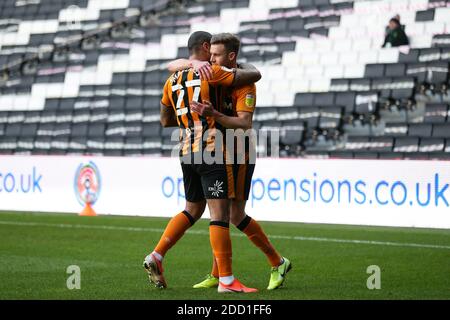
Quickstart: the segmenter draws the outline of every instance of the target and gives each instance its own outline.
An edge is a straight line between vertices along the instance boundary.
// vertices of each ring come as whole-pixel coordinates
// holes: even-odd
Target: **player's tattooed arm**
[[[207,117],[212,117],[220,124],[226,128],[233,129],[241,129],[246,130],[252,128],[252,118],[253,114],[250,112],[237,112],[237,117],[231,116],[227,116],[216,110],[210,102],[206,101],[203,103],[192,101],[190,102],[191,110],[201,115]]]
[[[165,127],[177,127],[178,125],[177,120],[173,111],[172,107],[165,106],[164,104],[161,104],[160,111],[160,121],[162,126]]]
[[[193,68],[200,76],[200,80],[210,80],[213,75],[213,71],[211,66],[208,61],[193,60],[183,59],[178,59],[168,63],[167,67],[170,72],[174,72],[190,68]]]
[[[240,68],[239,69],[235,69],[235,76],[234,81],[232,85],[235,86],[241,86],[251,84],[256,82],[260,80],[262,76],[260,72],[257,68],[252,65],[247,63],[242,63],[244,64],[240,64]]]

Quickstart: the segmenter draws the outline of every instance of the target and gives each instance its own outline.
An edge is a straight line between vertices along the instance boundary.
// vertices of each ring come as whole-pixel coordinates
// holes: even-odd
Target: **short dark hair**
[[[399,20],[396,18],[394,17],[390,19],[390,22],[394,22],[397,26],[400,26],[401,25]]]
[[[197,31],[193,33],[192,33],[188,41],[188,49],[190,54],[196,52],[202,47],[204,42],[210,43],[212,36],[210,33],[203,31]]]
[[[240,41],[238,37],[230,33],[221,33],[213,36],[212,35],[211,44],[223,44],[228,53],[232,52],[236,52],[236,56],[239,52],[240,46]]]

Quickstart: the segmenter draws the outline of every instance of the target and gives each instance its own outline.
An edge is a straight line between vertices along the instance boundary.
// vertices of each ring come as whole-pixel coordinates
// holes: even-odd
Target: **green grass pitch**
[[[159,290],[151,286],[142,267],[143,258],[156,244],[168,220],[163,218],[125,217],[112,216],[82,217],[67,214],[17,213],[2,212],[0,216],[0,299],[223,299],[255,299],[262,300],[285,299],[450,299],[450,230],[445,230],[283,223],[261,222],[275,247],[294,264],[282,289],[269,292],[265,289],[268,283],[270,268],[264,255],[233,226],[232,230],[234,274],[245,284],[261,289],[259,293],[250,295],[236,294],[218,294],[215,289],[204,290],[192,289],[192,285],[203,278],[210,271],[211,257],[207,220],[199,221],[169,252],[164,261],[166,279],[169,287],[165,290]],[[67,275],[66,270],[69,265],[78,265],[81,271],[81,290],[69,290],[66,286]],[[369,265],[378,265],[381,269],[381,290],[368,290],[366,284],[367,278],[371,275],[366,272]]]

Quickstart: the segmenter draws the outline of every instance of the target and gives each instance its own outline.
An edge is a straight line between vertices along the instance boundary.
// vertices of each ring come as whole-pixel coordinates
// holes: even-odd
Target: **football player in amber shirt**
[[[248,199],[255,163],[249,160],[254,147],[251,142],[245,143],[245,150],[239,147],[234,150],[236,156],[243,151],[245,159],[244,163],[234,162],[233,169],[235,184],[235,198],[231,200],[230,211],[230,221],[240,230],[245,233],[252,242],[266,255],[271,267],[271,273],[267,289],[272,290],[280,287],[283,283],[287,273],[292,267],[291,262],[286,258],[281,256],[272,245],[259,224],[245,213],[245,207]],[[254,109],[256,105],[256,88],[255,83],[238,87],[221,87],[223,99],[212,102],[200,103],[193,101],[191,109],[201,115],[214,118],[217,124],[230,129],[240,129],[247,130],[252,128],[252,120]],[[211,40],[210,57],[211,63],[231,68],[238,68],[237,60],[240,44],[238,37],[228,33],[213,36]],[[206,64],[199,61],[191,61],[179,60],[170,64],[170,68],[180,68],[184,65],[193,65],[199,69],[202,76],[207,78],[211,77],[211,68]],[[195,285],[194,288],[209,288],[219,285],[219,275],[215,258],[214,257],[212,270],[205,280]]]
[[[200,163],[196,163],[197,155],[203,155],[203,145],[209,152],[220,152],[224,150],[215,150],[213,138],[209,136],[210,130],[215,128],[215,119],[191,112],[191,105],[198,101],[205,102],[211,100],[210,94],[216,86],[242,85],[256,81],[260,78],[259,72],[244,72],[216,66],[212,68],[212,77],[208,80],[201,80],[199,74],[191,68],[184,69],[176,72],[169,77],[165,84],[161,104],[161,122],[163,126],[178,125],[182,134],[180,153],[186,199],[185,209],[170,220],[159,242],[152,252],[145,257],[143,265],[149,276],[150,281],[160,288],[166,288],[167,284],[163,275],[162,261],[166,253],[201,216],[207,203],[209,207],[211,217],[210,228],[210,238],[211,246],[217,261],[219,278],[218,292],[254,292],[258,290],[245,287],[232,274],[232,258],[231,241],[229,233],[229,199],[234,197],[234,177],[232,171],[232,166],[222,162],[210,164],[205,162],[202,157]],[[209,45],[211,34],[204,32],[196,32],[189,37],[188,47],[192,58],[201,59],[205,54],[209,55]],[[204,134],[209,134],[205,142],[203,138]]]

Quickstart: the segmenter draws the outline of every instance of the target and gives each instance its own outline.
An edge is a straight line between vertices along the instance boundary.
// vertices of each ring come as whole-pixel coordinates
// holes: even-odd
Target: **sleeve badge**
[[[255,104],[255,95],[251,94],[247,94],[245,98],[245,105],[248,107],[253,107]]]

